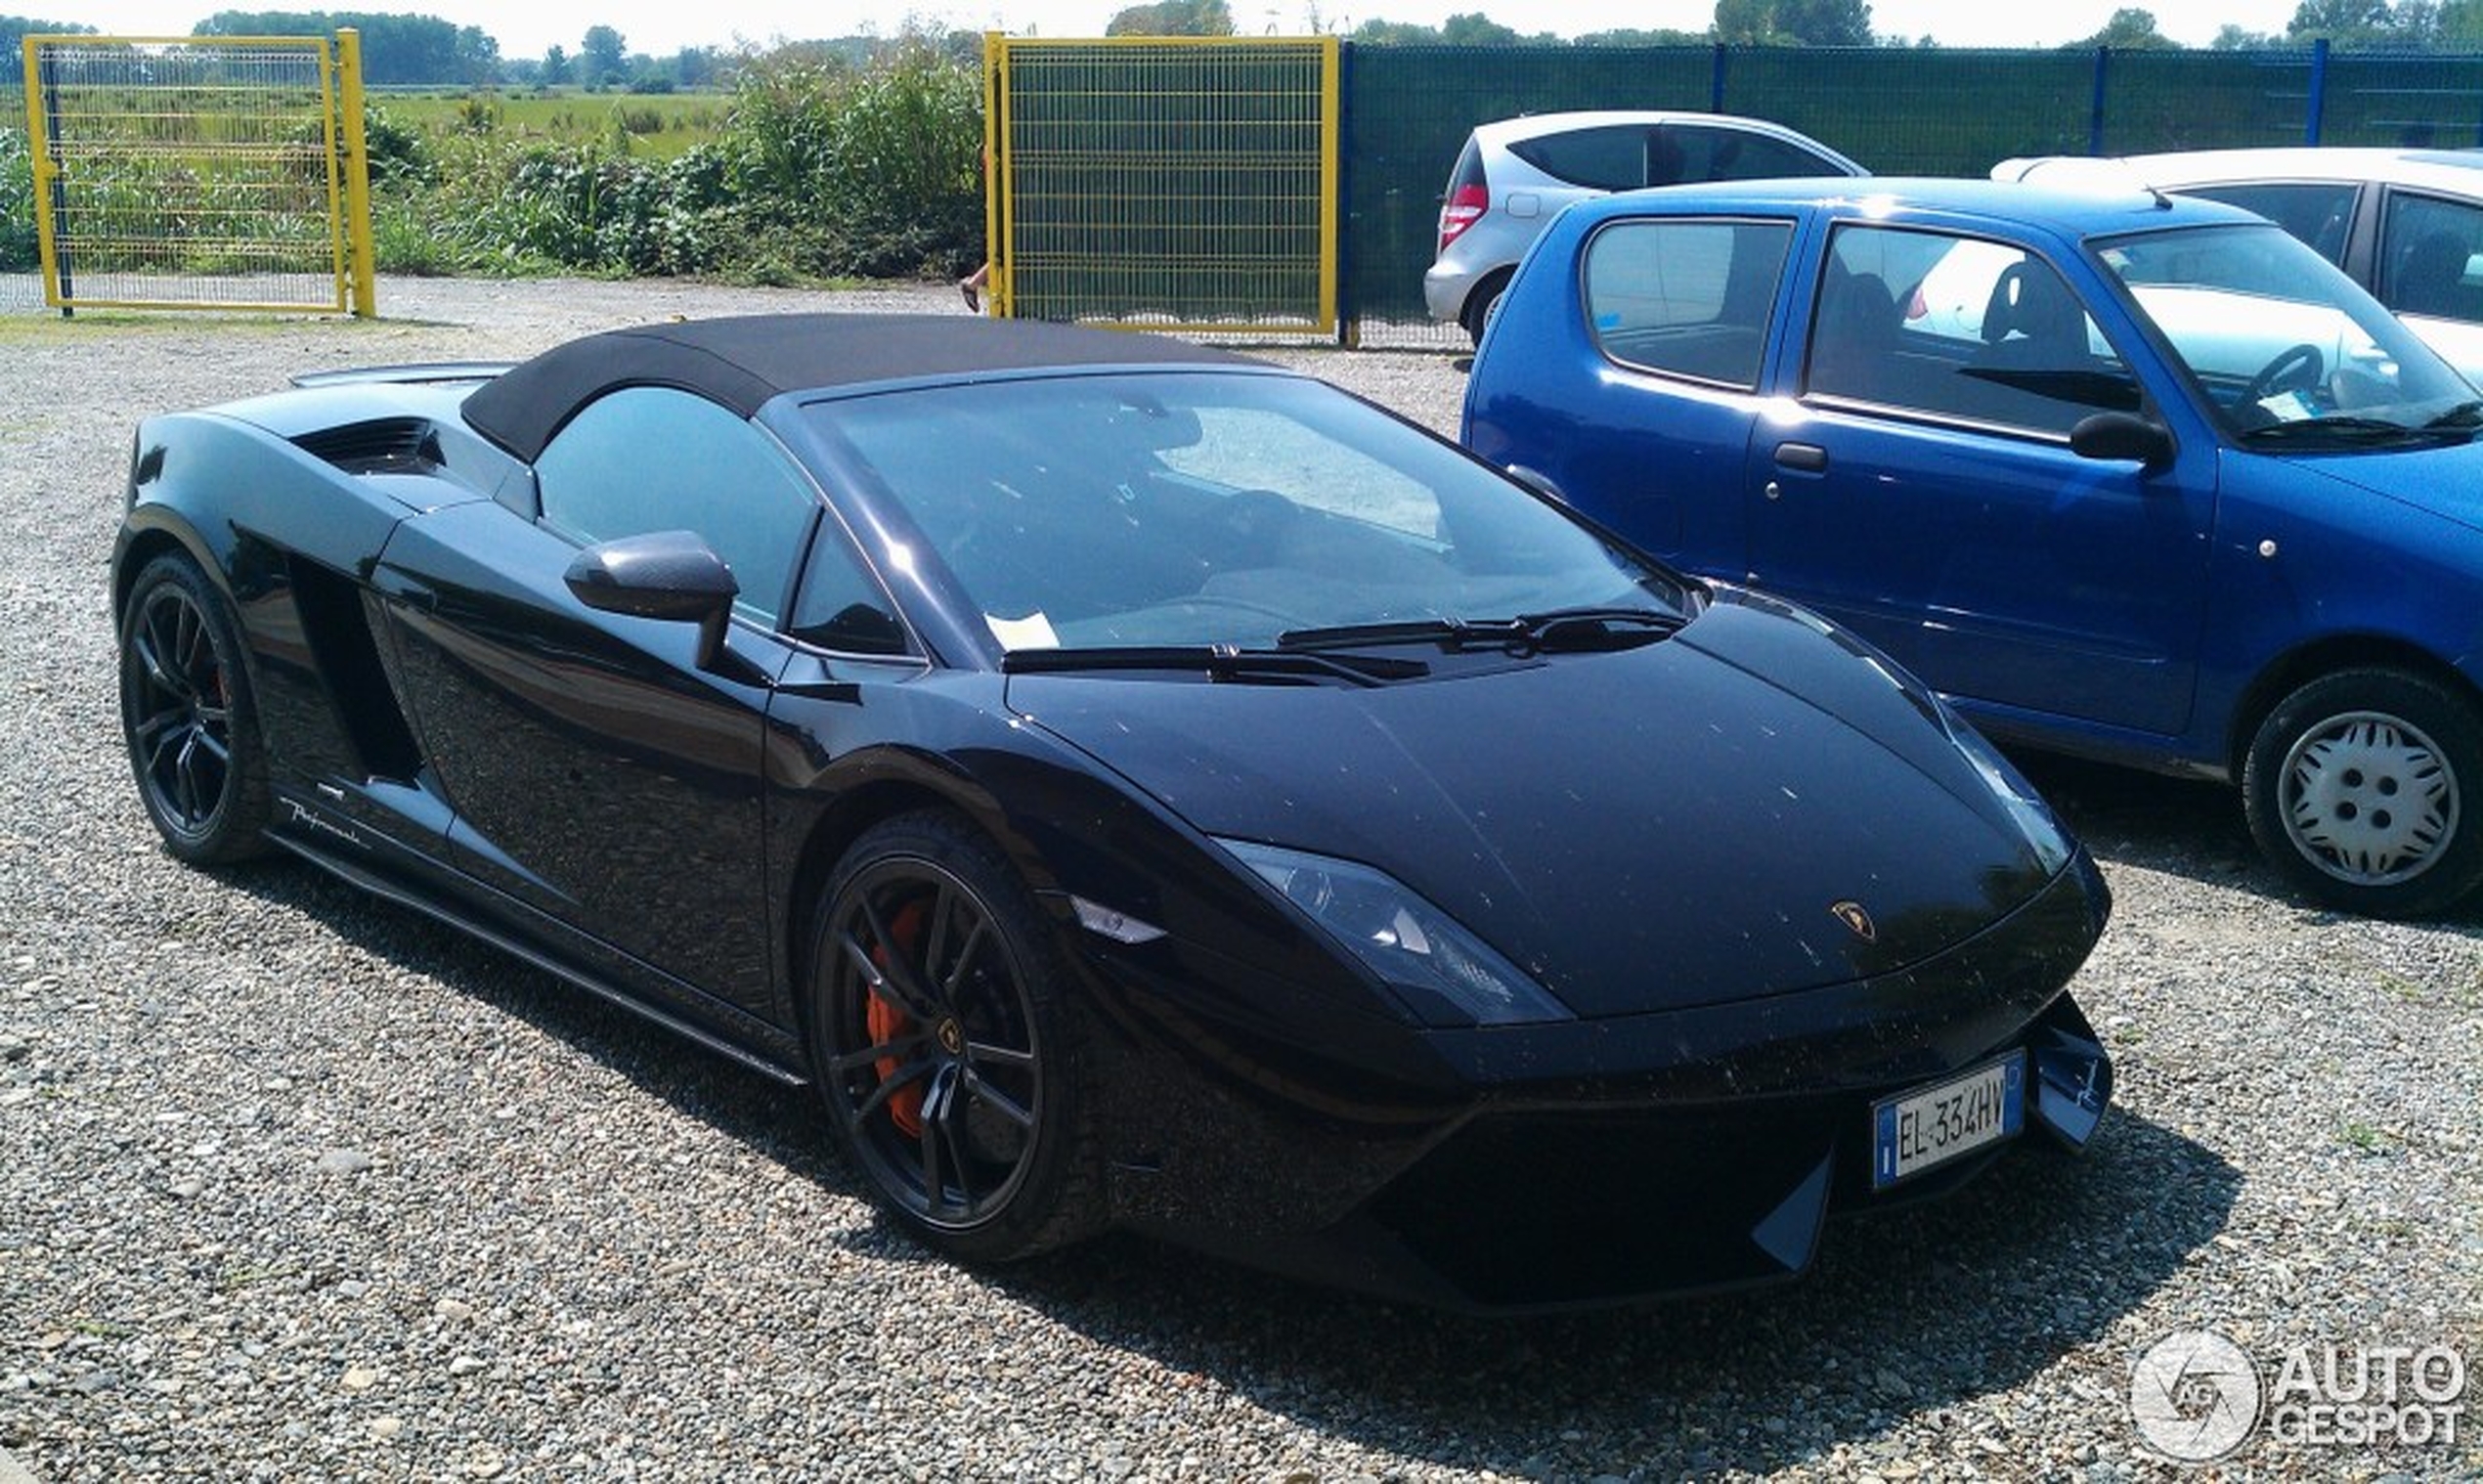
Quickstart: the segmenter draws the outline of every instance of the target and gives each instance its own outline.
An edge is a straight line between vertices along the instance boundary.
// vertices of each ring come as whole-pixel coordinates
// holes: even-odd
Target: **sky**
[[[632,52],[664,57],[688,46],[721,46],[898,30],[910,14],[945,26],[1060,37],[1099,36],[1110,18],[1129,0],[911,0],[908,5],[870,4],[860,0],[717,0],[705,6],[659,0],[436,0],[393,6],[382,0],[18,0],[15,10],[122,35],[187,35],[199,20],[222,10],[400,9],[480,27],[498,41],[503,57],[538,57],[555,43],[574,54],[587,27],[600,22],[621,30]],[[2039,5],[1999,0],[1871,0],[1873,29],[1884,35],[1932,36],[1944,46],[2051,46],[2092,35],[2125,3],[2153,11],[2161,32],[2188,45],[2205,45],[2228,22],[2258,32],[2281,33],[2296,8],[2296,0],[2051,0]],[[1238,27],[1246,33],[1304,34],[1314,15],[1329,29],[1346,31],[1370,19],[1436,25],[1450,14],[1478,11],[1525,32],[1548,28],[1564,35],[1622,27],[1704,29],[1714,18],[1714,0],[1565,0],[1554,15],[1526,0],[1230,0]]]

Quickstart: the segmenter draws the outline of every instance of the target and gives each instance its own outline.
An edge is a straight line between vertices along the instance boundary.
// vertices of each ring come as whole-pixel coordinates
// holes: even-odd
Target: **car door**
[[[1771,324],[1799,225],[1794,217],[1622,217],[1598,229],[1585,246],[1580,291],[1597,358],[1541,357],[1542,375],[1494,382],[1504,398],[1488,413],[1506,427],[1477,447],[1513,441],[1527,450],[1520,461],[1585,512],[1644,548],[1698,572],[1739,577],[1746,557],[1739,492],[1747,447],[1766,403],[1760,393]]]
[[[2389,188],[2382,200],[2374,260],[2376,297],[2470,380],[2483,381],[2483,205],[2401,188]]]
[[[2069,449],[2069,429],[2097,412],[2151,412],[2153,402],[2059,268],[2040,255],[2002,241],[1848,220],[1833,227],[1818,268],[1796,400],[1781,402],[1753,446],[1747,482],[1752,580],[1851,625],[1944,691],[1989,704],[2167,735],[2184,729],[2192,700],[2214,490],[2213,449],[2185,450],[2163,468],[2081,457]]]
[[[548,444],[537,465],[540,507],[534,518],[500,503],[460,505],[407,524],[386,550],[376,581],[398,622],[400,650],[433,763],[457,814],[449,836],[456,863],[512,899],[716,997],[758,1011],[769,1002],[768,922],[762,843],[763,715],[791,648],[774,631],[820,509],[815,491],[780,448],[739,415],[682,391],[642,386],[614,392],[586,408]],[[741,590],[722,655],[702,669],[696,625],[592,611],[568,590],[563,574],[587,545],[673,528],[695,531],[727,561]]]

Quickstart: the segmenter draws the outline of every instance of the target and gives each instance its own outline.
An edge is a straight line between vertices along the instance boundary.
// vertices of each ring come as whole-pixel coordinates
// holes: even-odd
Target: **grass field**
[[[627,142],[630,153],[666,159],[720,135],[730,95],[718,91],[664,94],[596,93],[555,88],[548,91],[450,90],[371,92],[370,102],[400,124],[434,138],[462,133],[485,133],[519,141],[569,144]]]

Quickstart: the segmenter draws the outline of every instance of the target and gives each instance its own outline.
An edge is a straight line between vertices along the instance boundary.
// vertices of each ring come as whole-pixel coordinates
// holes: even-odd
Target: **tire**
[[[1501,272],[1486,280],[1467,299],[1460,313],[1460,324],[1468,334],[1472,345],[1479,349],[1491,313],[1509,282],[1510,273]]]
[[[2262,722],[2249,747],[2243,777],[2245,817],[2257,845],[2295,888],[2320,903],[2365,915],[2397,918],[2436,915],[2483,886],[2483,719],[2471,701],[2428,679],[2397,670],[2345,671],[2309,681],[2285,698]]]
[[[134,583],[120,625],[119,694],[124,740],[142,802],[171,853],[189,864],[205,865],[239,861],[266,853],[272,797],[266,754],[240,639],[224,600],[190,556],[170,552],[150,560]]]
[[[1083,1050],[1062,993],[1066,978],[1050,931],[1015,872],[988,840],[953,815],[927,811],[891,818],[865,832],[841,859],[814,918],[806,1010],[812,1064],[836,1142],[881,1204],[918,1241],[966,1262],[998,1263],[1025,1258],[1088,1236],[1103,1225],[1102,1188],[1082,1082]]]

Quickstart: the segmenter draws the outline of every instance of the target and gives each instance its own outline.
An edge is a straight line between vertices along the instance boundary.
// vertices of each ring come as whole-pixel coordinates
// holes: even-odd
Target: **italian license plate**
[[[1883,1100],[1873,1107],[1873,1189],[1885,1188],[1979,1149],[2017,1136],[2024,1126],[2026,1054],[2019,1050],[1946,1081]]]

